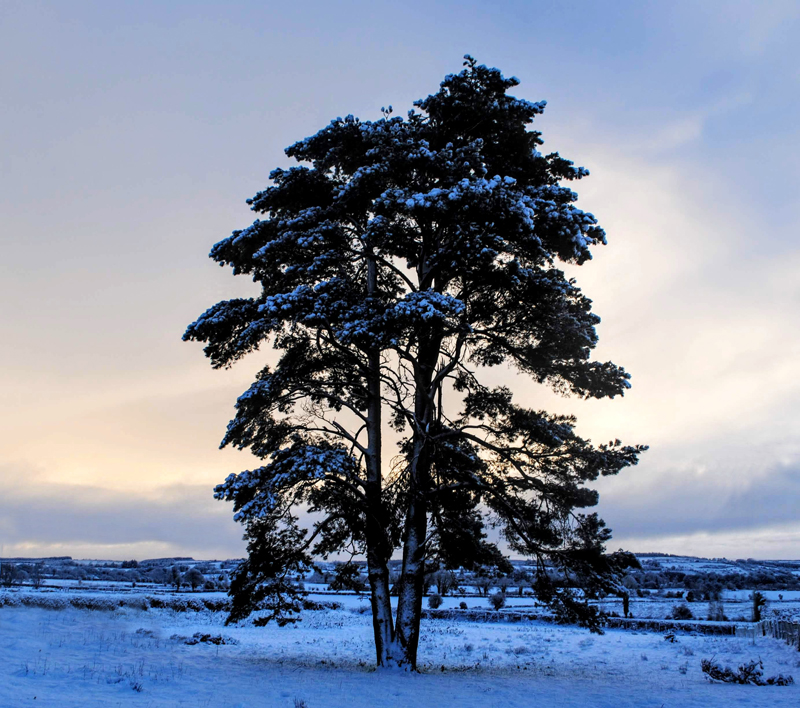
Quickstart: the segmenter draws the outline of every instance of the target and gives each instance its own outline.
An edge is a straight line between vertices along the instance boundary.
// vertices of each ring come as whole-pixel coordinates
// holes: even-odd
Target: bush
[[[442,604],[443,600],[441,595],[437,593],[429,594],[428,601],[428,607],[434,610],[439,608]]]
[[[468,609],[468,606],[466,602],[465,601],[461,601],[459,604],[460,609],[464,610]]]
[[[499,610],[505,606],[506,602],[506,595],[500,592],[495,592],[488,598],[491,605],[495,610]]]
[[[780,674],[763,680],[763,661],[753,661],[739,666],[738,671],[734,672],[730,667],[723,668],[718,664],[708,659],[702,659],[701,668],[711,682],[722,682],[740,684],[788,686],[794,683],[793,677]]]
[[[150,604],[147,597],[132,597],[130,598],[126,598],[125,605],[130,608],[142,611],[146,611],[149,610]]]
[[[183,637],[176,635],[172,635],[171,639],[174,640],[179,641],[187,645],[196,645],[202,643],[206,643],[216,645],[235,645],[239,643],[236,639],[219,635],[214,635],[197,632],[190,638]]]
[[[689,607],[684,603],[682,603],[673,607],[669,618],[677,620],[690,620],[694,618],[693,614]]]
[[[230,610],[230,605],[229,601],[222,599],[216,599],[204,598],[202,601],[204,607],[211,611],[217,612],[226,611]]]

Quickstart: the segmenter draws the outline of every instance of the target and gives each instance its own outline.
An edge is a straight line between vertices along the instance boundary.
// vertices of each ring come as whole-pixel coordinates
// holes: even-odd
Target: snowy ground
[[[282,628],[224,627],[221,614],[123,609],[111,612],[4,607],[0,611],[0,707],[111,708],[115,706],[239,708],[295,707],[295,699],[310,708],[402,708],[408,706],[455,706],[459,708],[572,707],[727,708],[733,706],[794,706],[800,701],[800,688],[710,685],[700,671],[700,659],[710,657],[730,666],[761,657],[767,676],[787,672],[800,681],[800,653],[777,640],[762,637],[755,641],[732,637],[681,636],[672,644],[658,634],[612,631],[600,637],[574,628],[540,624],[494,624],[425,620],[420,653],[422,675],[373,671],[370,616],[347,610],[308,612],[300,625]],[[236,645],[183,644],[172,635],[190,636],[199,631],[238,639]]]

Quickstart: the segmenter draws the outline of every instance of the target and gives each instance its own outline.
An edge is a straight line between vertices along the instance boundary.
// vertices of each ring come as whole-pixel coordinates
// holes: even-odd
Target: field
[[[327,608],[305,612],[301,624],[284,627],[224,626],[225,583],[237,561],[195,561],[189,558],[134,562],[4,559],[6,589],[0,589],[0,708],[31,706],[112,708],[116,706],[239,708],[395,708],[436,706],[466,708],[523,707],[660,708],[798,705],[800,698],[800,651],[769,637],[692,634],[709,614],[711,601],[720,602],[729,624],[751,628],[751,591],[757,589],[767,597],[766,617],[800,618],[799,562],[789,561],[733,561],[670,556],[643,556],[643,569],[632,573],[630,612],[637,620],[665,620],[678,604],[688,606],[695,620],[678,623],[674,642],[665,640],[664,632],[609,628],[602,637],[577,628],[528,619],[548,615],[523,582],[506,586],[505,609],[494,613],[486,596],[502,586],[479,589],[475,576],[459,576],[458,587],[443,599],[435,618],[424,618],[419,675],[374,670],[369,604],[365,594],[331,592],[327,580],[304,579],[309,599]],[[765,676],[793,675],[798,684],[785,687],[710,683],[699,667],[704,657],[732,667],[761,659]],[[185,574],[198,567],[205,583],[197,593],[169,585],[173,567]],[[622,615],[622,598],[610,596],[599,601],[603,612]],[[314,577],[334,577],[332,564]]]
[[[742,686],[709,683],[699,668],[702,657],[735,667],[746,661],[763,659],[765,676],[781,673],[800,679],[800,653],[778,640],[678,634],[674,643],[655,633],[609,630],[601,637],[576,628],[542,623],[478,623],[455,620],[424,620],[419,676],[373,669],[370,619],[354,597],[343,609],[306,612],[300,625],[283,627],[224,626],[224,614],[207,611],[183,613],[165,609],[97,611],[6,606],[0,609],[0,706],[92,707],[135,706],[184,706],[218,708],[288,707],[331,708],[454,706],[473,708],[540,706],[643,707],[790,706],[800,701],[800,687]],[[197,633],[223,638],[226,644],[184,643]]]

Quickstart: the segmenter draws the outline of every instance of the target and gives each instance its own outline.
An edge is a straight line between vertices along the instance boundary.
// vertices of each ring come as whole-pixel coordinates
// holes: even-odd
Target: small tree
[[[5,562],[0,567],[0,585],[7,587],[12,586],[16,575],[17,569],[15,563]]]
[[[545,107],[507,94],[519,82],[466,57],[464,71],[446,77],[438,92],[418,102],[405,120],[386,109],[381,120],[366,123],[347,115],[286,150],[303,165],[271,172],[272,185],[248,202],[263,218],[212,247],[211,258],[260,284],[260,295],[219,302],[186,329],[185,339],[202,341],[214,367],[226,367],[269,342],[283,353],[276,366],[265,366],[241,398],[222,444],[250,449],[265,465],[230,477],[215,490],[217,498],[233,501],[236,518],[244,524],[249,555],[233,576],[231,621],[265,609],[264,620],[293,621],[302,593],[289,579],[310,566],[314,557],[354,550],[367,559],[377,664],[416,667],[424,579],[432,563],[450,567],[498,564],[499,549],[487,540],[483,515],[490,514],[513,552],[536,560],[535,592],[562,619],[573,619],[597,631],[601,617],[588,601],[598,589],[615,589],[631,555],[604,553],[610,533],[596,514],[584,511],[597,503],[598,494],[584,485],[636,463],[642,447],[623,446],[618,440],[597,446],[575,434],[575,419],[519,406],[509,388],[487,386],[485,368],[504,365],[563,394],[600,398],[624,394],[630,376],[615,364],[590,359],[597,340],[591,302],[557,264],[582,265],[606,239],[593,216],[574,207],[577,196],[565,183],[588,174],[555,153],[540,154],[541,134],[527,128]],[[385,421],[402,437],[394,466],[384,469],[382,431]],[[390,602],[389,560],[397,550],[402,554],[396,615]],[[319,514],[311,529],[301,528],[297,511],[301,504]]]
[[[750,596],[750,598],[752,605],[752,622],[760,622],[762,618],[762,612],[767,603],[767,599],[765,595],[759,591],[753,591]]]
[[[13,578],[13,582],[19,585],[24,585],[30,578],[28,571],[23,568],[17,568],[14,574]]]
[[[505,593],[499,591],[490,595],[488,599],[491,606],[496,610],[500,610],[505,606],[506,602],[506,597]]]
[[[358,566],[352,563],[338,563],[335,567],[335,574],[334,578],[329,585],[329,589],[335,591],[348,591],[362,592],[366,586],[360,576],[360,571]]]
[[[31,568],[30,575],[33,586],[35,589],[39,589],[43,583],[44,577],[44,563],[40,561],[34,564]]]
[[[169,583],[175,586],[176,592],[179,592],[184,580],[184,579],[182,574],[177,565],[173,565],[170,569],[169,574]]]
[[[443,569],[439,569],[432,574],[431,579],[436,586],[438,594],[444,596],[453,591],[458,587],[458,580],[455,574],[452,570]]]
[[[196,567],[192,567],[183,574],[183,583],[191,586],[192,591],[194,591],[205,583],[205,577]]]
[[[479,595],[488,597],[489,591],[493,584],[493,578],[485,575],[476,575],[473,581],[473,584],[477,590]]]
[[[516,570],[513,574],[513,579],[517,586],[517,591],[519,596],[522,597],[526,587],[530,587],[531,581],[531,576],[529,572],[522,570]]]
[[[628,574],[622,579],[622,584],[626,589],[631,590],[638,590],[640,586],[639,583],[633,575]]]

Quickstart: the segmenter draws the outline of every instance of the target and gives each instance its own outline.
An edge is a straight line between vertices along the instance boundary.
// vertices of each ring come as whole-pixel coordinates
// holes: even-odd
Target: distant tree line
[[[793,590],[800,589],[800,578],[788,570],[778,569],[770,569],[759,566],[752,569],[744,569],[740,572],[696,571],[689,573],[679,570],[664,569],[652,570],[646,566],[641,570],[631,570],[626,583],[631,590],[683,589],[691,593],[698,600],[715,600],[723,590]]]
[[[49,559],[36,562],[21,562],[3,561],[0,565],[0,587],[31,586],[38,588],[49,580],[71,580],[79,583],[88,582],[129,583],[135,585],[141,583],[171,586],[178,590],[185,588],[193,590],[228,591],[230,564],[223,569],[220,563],[208,563],[159,565],[133,560],[111,563],[77,563],[69,559]]]

